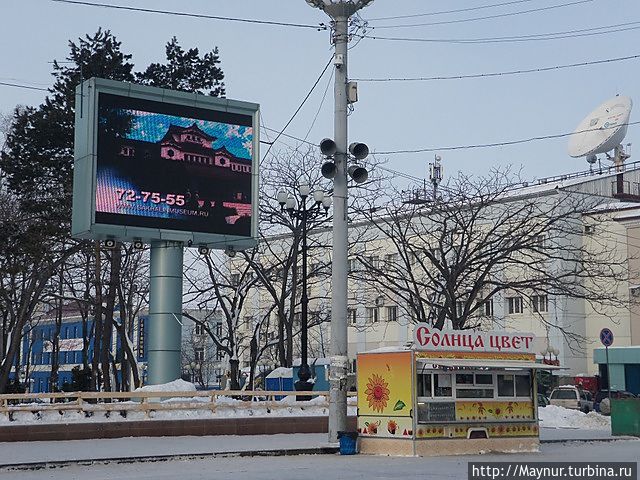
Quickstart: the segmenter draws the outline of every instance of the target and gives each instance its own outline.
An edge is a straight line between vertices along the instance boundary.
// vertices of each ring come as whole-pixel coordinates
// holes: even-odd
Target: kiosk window
[[[463,374],[456,374],[456,384],[459,385],[473,385],[474,381],[474,377],[473,373],[468,373]]]
[[[514,397],[514,375],[497,374],[498,396],[500,397]]]
[[[418,374],[418,386],[417,397],[432,397],[431,387],[432,383],[431,379],[432,379],[431,373],[426,374]]]
[[[434,374],[434,396],[439,397],[452,397],[452,381],[451,374]]]
[[[515,388],[517,397],[530,397],[531,393],[530,376],[528,375],[515,375]]]
[[[493,375],[491,374],[475,374],[475,383],[478,385],[493,385]]]

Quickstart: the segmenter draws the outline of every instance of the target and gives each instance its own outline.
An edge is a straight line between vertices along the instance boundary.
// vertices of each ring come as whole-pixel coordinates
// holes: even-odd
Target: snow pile
[[[282,367],[278,367],[269,373],[266,378],[292,378],[293,376],[293,370],[292,368]]]
[[[596,412],[590,412],[586,414],[580,411],[566,408],[554,405],[550,405],[538,409],[540,422],[540,427],[561,428],[567,428],[591,430],[604,430],[611,428],[610,418],[602,415]]]
[[[149,385],[139,388],[134,391],[139,392],[143,392],[147,391],[154,392],[183,392],[196,391],[196,388],[194,384],[180,379],[178,379],[171,382],[163,384],[155,385]]]

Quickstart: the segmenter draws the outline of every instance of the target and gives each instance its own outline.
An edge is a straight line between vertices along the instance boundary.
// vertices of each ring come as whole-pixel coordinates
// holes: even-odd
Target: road
[[[640,454],[640,440],[621,440],[612,442],[574,442],[542,445],[540,453],[526,454],[510,454],[455,457],[433,457],[429,458],[322,455],[281,457],[215,458],[204,460],[174,461],[132,464],[100,464],[33,471],[1,472],[0,479],[38,480],[49,479],[83,479],[100,480],[149,479],[160,480],[223,479],[266,480],[361,479],[367,480],[408,478],[415,479],[467,479],[467,462],[477,461],[638,461]]]

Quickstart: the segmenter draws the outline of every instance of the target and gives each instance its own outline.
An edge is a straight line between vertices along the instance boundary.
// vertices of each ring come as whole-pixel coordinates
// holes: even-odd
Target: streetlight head
[[[279,204],[282,206],[286,203],[288,194],[283,190],[279,190],[281,191],[278,191],[276,198]]]
[[[329,15],[333,17],[346,15],[349,16],[373,2],[373,0],[306,0],[309,5],[315,8],[318,8],[324,11]]]
[[[289,196],[286,201],[285,206],[286,209],[292,211],[295,207],[295,199],[291,196]]]
[[[313,196],[314,200],[317,204],[322,203],[322,202],[324,198],[324,193],[321,189],[317,189],[313,192]]]
[[[357,164],[353,164],[349,166],[347,171],[349,176],[357,183],[364,183],[368,178],[368,172],[365,168]]]
[[[330,196],[325,196],[322,200],[322,204],[326,211],[329,209],[332,203],[332,197]]]
[[[307,184],[301,184],[299,187],[299,192],[301,196],[301,197],[306,198],[310,193],[310,186]]]

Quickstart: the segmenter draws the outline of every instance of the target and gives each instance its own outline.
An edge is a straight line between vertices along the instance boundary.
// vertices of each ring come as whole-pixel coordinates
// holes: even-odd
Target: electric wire
[[[532,9],[486,16],[444,21],[410,24],[372,26],[371,28],[377,29],[403,28],[425,26],[431,26],[463,23],[508,17],[533,13],[583,4],[592,2],[595,0],[575,0],[577,1],[570,2]],[[58,2],[63,0],[54,0]]]
[[[311,28],[317,30],[327,30],[326,25],[322,24],[315,25],[285,22],[250,19],[210,15],[154,9],[137,7],[122,5],[118,5],[99,3],[77,0],[50,0],[53,2],[77,5],[97,7],[149,13],[153,13],[177,16],[197,18],[235,22],[257,24],[275,26],[281,26],[301,28]]]
[[[640,24],[622,28],[613,28],[603,31],[584,31],[584,33],[541,34],[524,36],[520,37],[515,36],[511,37],[496,37],[493,39],[471,38],[467,39],[449,39],[427,38],[401,37],[392,37],[371,35],[367,34],[357,35],[366,38],[374,40],[395,41],[422,43],[472,44],[488,44],[511,43],[520,43],[545,41],[597,36],[640,29]],[[634,24],[640,22],[633,22]]]
[[[352,78],[356,81],[369,82],[395,82],[418,81],[457,80],[460,79],[485,78],[502,76],[519,75],[531,73],[537,73],[572,68],[583,67],[624,61],[640,59],[640,54],[628,56],[576,63],[544,67],[497,72],[468,74],[445,76],[419,77],[403,77],[373,78]]]
[[[442,151],[464,150],[471,149],[488,148],[506,146],[528,143],[537,141],[567,137],[575,134],[601,130],[607,128],[597,128],[593,129],[588,129],[567,133],[538,136],[515,140],[489,143],[483,144],[475,144],[454,146],[436,147],[388,151],[377,151],[372,153],[380,155],[409,154]],[[609,127],[609,129],[640,124],[640,121],[636,121]]]
[[[42,91],[47,91],[48,93],[48,89],[39,87],[32,86],[7,82],[0,82],[1,87],[2,86],[6,86],[19,88],[35,90]]]
[[[267,150],[263,158],[265,158],[270,152],[273,146],[291,123],[295,118],[304,105],[315,89],[323,77],[329,67],[333,61],[333,55],[329,60],[320,74],[309,91],[293,114],[283,128],[279,131],[271,144]]]
[[[483,5],[479,6],[445,11],[440,11],[417,14],[412,14],[395,16],[371,18],[365,19],[368,21],[375,21],[397,19],[410,18],[441,15],[454,13],[458,13],[498,7],[510,5],[530,2],[535,0],[516,0],[494,4]]]
[[[332,82],[334,76],[334,72],[332,71],[324,91],[320,104],[316,113],[306,134],[305,135],[304,140],[306,141],[310,134],[315,124],[323,106],[326,99],[327,94]]]

